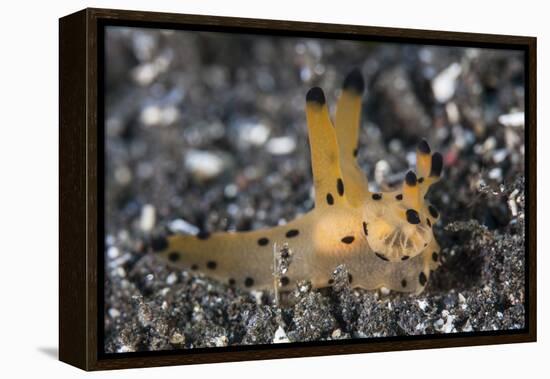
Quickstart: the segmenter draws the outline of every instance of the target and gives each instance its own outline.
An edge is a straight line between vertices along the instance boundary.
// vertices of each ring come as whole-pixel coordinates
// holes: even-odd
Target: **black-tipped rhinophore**
[[[307,92],[306,99],[307,102],[312,102],[316,103],[320,105],[324,105],[326,101],[325,98],[324,94],[322,89],[318,87],[313,87]]]
[[[431,152],[429,145],[425,139],[424,139],[419,143],[418,148],[418,149],[421,153],[426,154],[430,154]]]
[[[417,183],[417,178],[415,173],[411,171],[408,171],[405,178],[406,184],[409,186],[415,186]]]
[[[438,177],[441,175],[443,164],[443,159],[441,154],[437,152],[432,155],[431,165],[430,176],[433,177]]]
[[[364,91],[365,85],[363,77],[359,69],[355,68],[347,75],[344,81],[343,86],[343,90],[350,90],[355,92],[359,95],[362,95],[363,91]]]

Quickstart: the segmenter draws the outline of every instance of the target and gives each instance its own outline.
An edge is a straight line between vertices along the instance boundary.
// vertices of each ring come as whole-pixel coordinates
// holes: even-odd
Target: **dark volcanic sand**
[[[107,33],[106,184],[105,314],[105,352],[118,352],[335,339],[514,329],[524,327],[524,131],[523,124],[502,116],[524,111],[523,55],[507,51],[378,44],[355,45],[349,42],[244,37],[240,39],[212,38],[205,34],[186,34],[125,29]],[[198,274],[170,269],[146,250],[142,241],[167,228],[192,232],[198,228],[212,231],[257,229],[293,219],[312,208],[311,177],[304,109],[305,92],[313,85],[324,87],[328,102],[333,106],[344,75],[353,67],[360,67],[367,85],[358,159],[374,189],[401,181],[411,162],[411,154],[422,137],[445,157],[444,179],[433,188],[428,198],[440,209],[441,219],[433,229],[442,248],[441,266],[431,277],[425,291],[417,296],[349,288],[345,267],[337,268],[333,288],[313,290],[304,282],[276,305],[271,293],[237,291]],[[448,68],[449,78],[434,78]],[[456,80],[451,75],[458,67]]]

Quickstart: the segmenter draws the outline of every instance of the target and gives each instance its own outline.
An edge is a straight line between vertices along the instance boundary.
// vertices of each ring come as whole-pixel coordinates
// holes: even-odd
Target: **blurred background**
[[[524,323],[524,106],[525,97],[524,56],[521,51],[335,40],[117,27],[106,28],[105,126],[106,130],[106,347],[112,351],[202,346],[209,346],[208,333],[227,336],[226,344],[270,341],[268,336],[250,338],[223,332],[243,326],[238,322],[212,316],[197,283],[189,273],[175,273],[148,257],[142,241],[161,229],[187,233],[259,229],[288,221],[313,208],[310,159],[305,118],[305,93],[313,86],[323,87],[332,113],[345,75],[355,67],[360,69],[366,81],[358,160],[375,191],[401,183],[408,168],[414,166],[416,144],[423,138],[444,155],[444,178],[431,191],[429,199],[441,212],[441,221],[433,228],[442,248],[442,267],[433,274],[424,294],[435,311],[403,320],[398,331],[388,321],[394,314],[364,323],[351,323],[342,329],[363,336],[408,334],[517,328]],[[174,344],[160,332],[151,336],[141,321],[146,304],[162,305],[166,301],[167,285],[186,298],[190,308],[199,303],[206,313],[206,326],[169,306],[167,312],[153,316],[160,322],[177,319],[180,335],[186,336],[186,343]],[[370,315],[381,304],[364,293],[365,312]],[[409,297],[394,296],[392,306],[410,310]],[[224,303],[229,295],[218,288],[219,296],[210,300]],[[418,319],[434,321],[418,330]],[[130,335],[146,335],[136,343]],[[257,331],[271,329],[260,323]]]
[[[305,120],[305,94],[311,86],[320,86],[325,90],[332,112],[344,77],[354,67],[359,67],[366,81],[359,161],[374,185],[396,181],[395,174],[402,174],[414,161],[411,154],[421,138],[426,138],[434,149],[444,152],[447,177],[461,173],[464,177],[450,187],[455,190],[510,181],[523,172],[524,70],[523,53],[515,51],[278,37],[267,36],[110,27],[107,33],[106,105],[108,229],[126,226],[137,219],[145,204],[152,204],[160,220],[180,217],[199,227],[220,230],[248,229],[278,222],[277,218],[268,219],[270,212],[286,218],[311,207],[309,150]],[[508,222],[504,210],[493,210],[491,214],[471,215],[492,227]],[[471,209],[471,204],[456,203],[456,211]],[[246,214],[234,218],[238,208]]]

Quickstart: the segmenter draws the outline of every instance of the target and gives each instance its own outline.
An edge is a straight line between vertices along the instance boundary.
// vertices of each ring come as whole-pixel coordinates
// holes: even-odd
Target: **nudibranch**
[[[439,266],[439,248],[431,228],[439,217],[438,211],[425,200],[427,189],[440,178],[443,166],[441,153],[432,153],[427,142],[423,139],[416,149],[416,173],[408,171],[400,189],[388,192],[370,192],[367,179],[357,164],[358,138],[364,81],[359,70],[355,69],[348,74],[344,81],[333,124],[331,120],[323,91],[318,87],[311,88],[306,95],[306,113],[316,206],[308,213],[286,224],[267,229],[241,232],[200,233],[196,235],[174,234],[152,238],[151,243],[152,250],[172,265],[189,270],[198,270],[211,277],[233,286],[251,289],[274,289],[274,251],[285,246],[292,252],[292,262],[283,276],[277,277],[279,290],[292,289],[300,280],[309,280],[315,288],[330,286],[333,270],[342,263],[348,268],[351,286],[367,289],[387,288],[395,291],[419,293],[425,288],[431,272]]]

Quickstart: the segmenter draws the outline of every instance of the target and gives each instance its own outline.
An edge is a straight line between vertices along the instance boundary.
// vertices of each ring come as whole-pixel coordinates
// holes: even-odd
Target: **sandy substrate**
[[[105,351],[117,352],[303,341],[514,329],[524,327],[525,248],[524,143],[522,118],[524,86],[522,54],[506,51],[379,44],[355,45],[349,42],[260,38],[222,39],[199,33],[191,34],[118,30],[107,33],[106,204],[105,295]],[[248,230],[272,226],[290,220],[312,208],[311,177],[304,109],[304,95],[312,85],[324,87],[329,103],[334,103],[343,78],[352,66],[361,68],[367,84],[358,160],[376,190],[400,182],[413,161],[415,145],[424,137],[445,157],[444,179],[433,188],[428,198],[440,210],[441,219],[433,229],[442,248],[441,266],[431,277],[425,291],[419,295],[353,289],[348,285],[345,267],[336,269],[334,287],[313,291],[305,281],[276,305],[271,293],[239,291],[195,273],[172,270],[146,250],[144,241],[167,228],[180,232]]]

